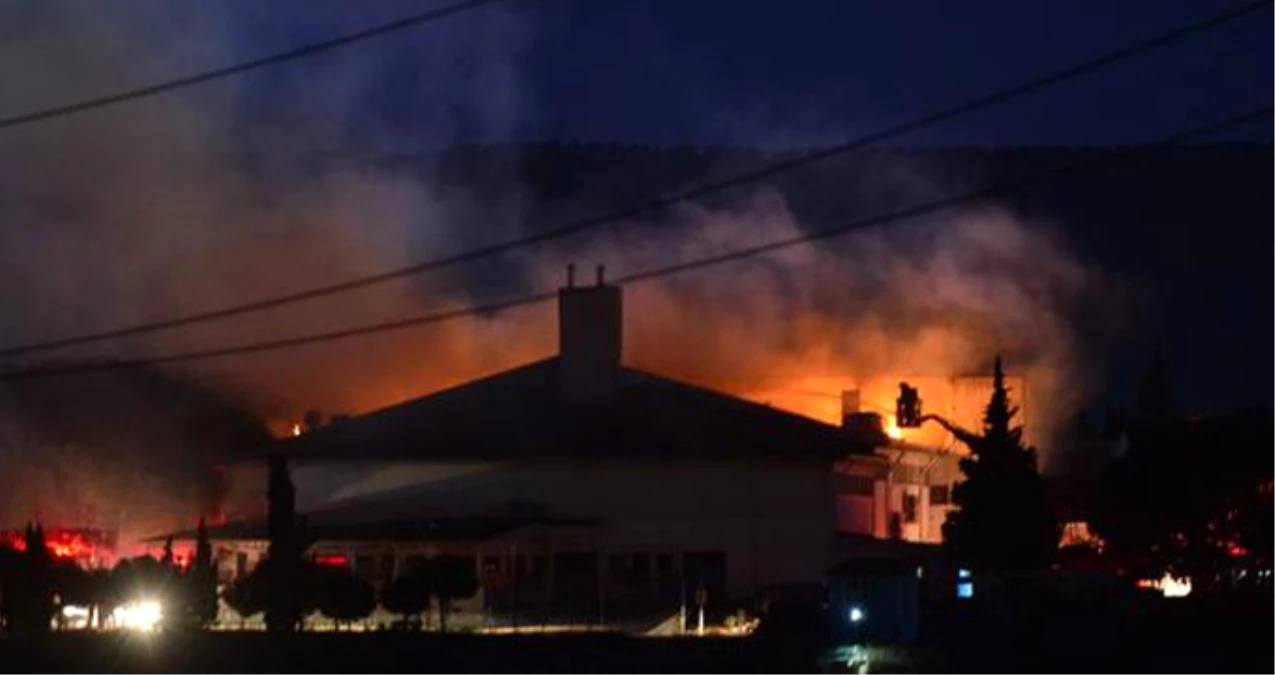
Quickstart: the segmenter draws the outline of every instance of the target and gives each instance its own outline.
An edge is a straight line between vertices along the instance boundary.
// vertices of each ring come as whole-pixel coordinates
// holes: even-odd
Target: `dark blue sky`
[[[59,168],[69,156],[67,176],[91,176],[82,189],[97,200],[98,172],[130,186],[166,176],[168,162],[187,169],[208,148],[261,159],[254,185],[268,185],[269,203],[312,157],[335,151],[360,156],[410,152],[464,142],[564,140],[662,144],[794,145],[824,143],[867,134],[1162,33],[1237,5],[1233,0],[1082,0],[1048,3],[984,0],[957,3],[938,0],[506,0],[466,13],[307,59],[79,116],[78,123],[32,125],[0,139],[32,153],[0,153],[27,176],[54,176],[38,182],[60,209],[71,187]],[[111,3],[94,0],[0,2],[0,117],[96,96],[261,56],[379,24],[442,5],[446,0],[244,0]],[[893,145],[1102,145],[1144,142],[1272,102],[1272,15],[1268,7],[1243,19],[1101,72],[889,143]],[[1191,358],[1201,398],[1223,405],[1270,400],[1267,359],[1251,369],[1248,355],[1270,345],[1269,231],[1270,195],[1247,189],[1232,204],[1246,214],[1242,236],[1197,240],[1214,233],[1191,225],[1173,237],[1160,234],[1158,258],[1138,242],[1105,266],[1134,278],[1149,274],[1162,304],[1176,309],[1162,321],[1175,354],[1235,348],[1225,374],[1206,358]],[[1270,141],[1271,125],[1265,120],[1238,137]],[[1172,290],[1183,285],[1211,290],[1186,302]],[[119,209],[133,219],[137,205],[130,201]],[[212,190],[197,171],[190,183]],[[109,221],[113,212],[85,211]],[[1242,378],[1247,388],[1227,393]]]
[[[378,139],[386,122],[397,128],[395,144],[407,137],[425,145],[440,140],[565,139],[662,143],[807,143],[861,134],[1166,31],[1238,3],[1137,0],[1114,2],[1023,3],[1007,0],[878,2],[737,0],[608,2],[576,0],[515,0],[357,46],[308,63],[291,64],[244,82],[267,107],[302,105],[313,74],[340,75],[344,70],[375,59],[380,65],[368,74],[360,118],[380,127],[362,138],[351,128],[350,143]],[[902,140],[906,143],[1118,143],[1152,139],[1176,128],[1270,102],[1273,76],[1269,9],[1235,23],[1081,80]],[[240,1],[229,18],[241,55],[257,54],[395,18],[439,3],[392,1],[373,3],[317,2],[251,3]],[[1269,127],[1249,134],[1268,138]]]

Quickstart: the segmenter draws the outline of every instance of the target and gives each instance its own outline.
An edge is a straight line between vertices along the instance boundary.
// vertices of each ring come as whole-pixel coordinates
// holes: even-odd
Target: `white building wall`
[[[296,462],[291,470],[301,512],[337,508],[365,512],[368,519],[400,517],[427,518],[509,514],[512,507],[536,506],[555,516],[594,518],[604,521],[596,542],[599,552],[640,546],[685,552],[724,551],[729,593],[742,596],[774,584],[817,583],[833,561],[836,528],[831,461],[814,459],[738,459],[726,461],[669,459],[547,460],[520,463],[430,462]],[[228,476],[231,509],[243,516],[264,510],[265,473],[263,466],[235,466]]]

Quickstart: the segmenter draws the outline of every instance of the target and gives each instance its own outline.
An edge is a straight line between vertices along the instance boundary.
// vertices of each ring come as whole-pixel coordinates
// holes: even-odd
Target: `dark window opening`
[[[874,480],[870,477],[864,476],[851,475],[842,477],[842,483],[847,494],[870,496],[874,494]]]
[[[670,574],[673,570],[673,559],[671,554],[667,553],[661,553],[656,556],[656,568],[659,573],[664,574]]]
[[[906,523],[913,523],[917,521],[917,510],[918,500],[916,495],[909,493],[903,494],[903,521]]]
[[[930,491],[930,501],[931,505],[945,505],[950,503],[950,488],[946,485],[931,486]]]

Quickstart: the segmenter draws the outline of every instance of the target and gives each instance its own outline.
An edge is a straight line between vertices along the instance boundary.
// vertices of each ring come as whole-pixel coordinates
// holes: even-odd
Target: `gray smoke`
[[[536,117],[534,101],[520,83],[519,56],[535,36],[534,24],[511,8],[487,8],[476,16],[273,70],[1,133],[0,334],[11,345],[215,308],[388,269],[520,234],[529,197],[509,175],[498,177],[499,190],[452,185],[429,167],[369,162],[360,157],[476,139],[508,140],[515,125]],[[1093,382],[1069,319],[1106,281],[1074,254],[1051,224],[1026,220],[995,204],[986,204],[633,288],[627,300],[627,358],[633,364],[743,394],[811,374],[959,373],[986,370],[993,353],[1004,353],[1049,407],[1032,415],[1043,439]],[[507,292],[551,289],[560,283],[565,262],[605,263],[617,274],[803,232],[780,193],[763,187],[712,205],[688,205],[659,222],[639,222],[477,266],[408,280],[283,310],[49,355],[61,359],[150,355],[336,328],[463,306]],[[126,7],[66,0],[0,5],[0,116],[128,88],[271,51],[245,36],[244,27],[281,21],[252,3],[136,3]],[[276,430],[312,407],[332,412],[364,411],[554,353],[553,308],[543,306],[407,331],[177,368],[182,380],[230,382]],[[78,477],[99,461],[91,440],[57,452],[58,461],[37,464],[52,442],[30,431],[20,406],[3,409],[5,465]],[[416,4],[316,5],[292,44],[418,11]],[[171,443],[159,432],[139,451],[108,461],[106,473],[145,465],[155,486],[180,472],[146,458],[196,452],[187,440]],[[873,184],[904,197],[935,192],[931,177],[887,166]],[[71,478],[67,489],[87,494],[97,489]]]

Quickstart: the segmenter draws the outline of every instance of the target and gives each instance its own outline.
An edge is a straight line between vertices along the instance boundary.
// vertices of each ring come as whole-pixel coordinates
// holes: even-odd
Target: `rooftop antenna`
[[[597,280],[597,284],[599,287],[605,284],[604,278],[605,274],[605,265],[598,265],[596,269]]]
[[[569,289],[574,287],[575,266],[573,262],[567,265],[567,286]]]

